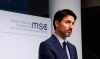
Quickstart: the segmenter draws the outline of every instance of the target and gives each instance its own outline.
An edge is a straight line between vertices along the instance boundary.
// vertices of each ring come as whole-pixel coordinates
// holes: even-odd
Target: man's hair
[[[76,21],[77,17],[73,11],[68,9],[62,9],[64,10],[60,10],[55,13],[53,21],[54,31],[56,29],[55,22],[57,19],[60,23],[64,17],[69,15],[73,16],[75,21]]]

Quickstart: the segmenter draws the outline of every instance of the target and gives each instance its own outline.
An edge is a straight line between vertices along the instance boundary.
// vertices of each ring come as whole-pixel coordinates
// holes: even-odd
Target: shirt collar
[[[60,43],[62,47],[64,45],[62,43],[65,41],[55,33],[54,34],[54,35],[58,40]],[[65,40],[66,42],[68,41],[66,40]]]

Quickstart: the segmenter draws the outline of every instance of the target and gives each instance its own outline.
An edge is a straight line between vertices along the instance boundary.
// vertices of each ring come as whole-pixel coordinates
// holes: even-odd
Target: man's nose
[[[74,25],[72,24],[70,24],[70,28],[72,28],[73,30]]]

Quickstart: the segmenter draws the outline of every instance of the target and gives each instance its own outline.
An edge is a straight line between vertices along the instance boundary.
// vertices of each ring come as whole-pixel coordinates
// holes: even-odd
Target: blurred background
[[[100,28],[99,30],[100,24],[99,25],[100,20],[99,22],[100,18],[100,14],[99,16],[100,12],[100,0],[81,0],[81,17],[82,33],[82,47],[83,59],[100,59],[99,52],[100,54],[100,47],[99,49],[100,42],[99,44],[100,40],[99,42],[100,36],[99,38]],[[16,12],[26,14],[32,15],[45,17],[49,18],[49,0],[0,0],[0,10],[4,10]]]
[[[83,45],[82,43],[83,47],[83,59],[100,59],[100,54],[99,56],[100,50],[100,46],[98,45],[100,45],[99,41],[100,42],[99,40],[100,38],[99,36],[100,30],[99,26],[100,28],[100,22],[99,24],[100,20],[100,14],[99,16],[100,12],[100,0],[82,0],[81,3],[82,7],[81,5],[81,13],[82,19],[81,17],[82,23],[82,41]]]

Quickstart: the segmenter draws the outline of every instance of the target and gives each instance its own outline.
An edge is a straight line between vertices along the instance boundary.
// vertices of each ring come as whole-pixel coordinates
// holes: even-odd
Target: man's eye
[[[70,21],[66,21],[68,22],[64,22],[66,23],[70,23]]]

